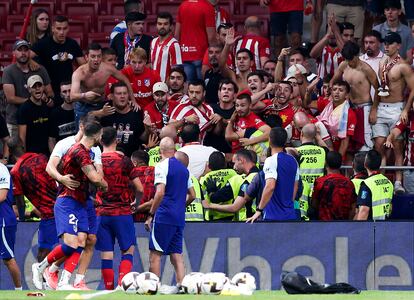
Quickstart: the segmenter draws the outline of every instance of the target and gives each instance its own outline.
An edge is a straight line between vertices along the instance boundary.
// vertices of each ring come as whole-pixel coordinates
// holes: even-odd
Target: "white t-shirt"
[[[169,165],[169,159],[164,159],[164,160],[160,162],[155,166],[154,175],[154,185],[160,184],[160,183],[165,185],[167,184],[167,180]],[[191,178],[191,173],[190,173],[187,184],[188,189],[194,186],[193,185]]]
[[[61,159],[76,142],[75,140],[75,136],[69,136],[59,141],[55,146],[51,154],[51,157],[58,157]],[[101,151],[99,147],[92,147],[91,149],[94,155],[93,162],[98,165],[102,165],[102,161],[101,157],[102,155]]]
[[[189,158],[189,163],[188,168],[189,172],[193,175],[198,179],[202,176],[204,172],[206,167],[206,163],[208,162],[210,155],[214,152],[219,150],[212,147],[206,146],[199,144],[191,144],[183,147],[178,150],[187,154]]]

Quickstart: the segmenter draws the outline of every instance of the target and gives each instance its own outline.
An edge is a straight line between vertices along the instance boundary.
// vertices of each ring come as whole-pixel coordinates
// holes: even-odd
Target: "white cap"
[[[42,78],[38,75],[33,75],[29,77],[27,81],[27,86],[31,88],[37,83],[39,82],[40,83],[43,85],[44,83]]]
[[[287,75],[284,80],[286,81],[287,80],[290,78],[295,77],[296,74],[298,70],[302,74],[307,74],[307,72],[304,66],[300,64],[295,64],[291,66],[290,66],[287,72]]]
[[[159,91],[161,91],[165,93],[169,92],[168,91],[168,86],[163,82],[158,82],[154,84],[153,89],[153,93],[155,93]]]

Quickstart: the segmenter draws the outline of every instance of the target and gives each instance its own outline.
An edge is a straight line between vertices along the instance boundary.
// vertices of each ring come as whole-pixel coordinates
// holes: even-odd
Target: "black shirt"
[[[214,72],[213,69],[209,69],[205,74],[205,78],[204,78],[206,90],[205,101],[210,105],[216,104],[219,103],[218,93],[220,81],[224,78],[221,74],[220,72]]]
[[[4,138],[9,136],[9,134],[6,122],[2,115],[0,113],[0,139]]]
[[[102,118],[101,121],[102,127],[111,126],[117,129],[117,138],[118,146],[121,147],[125,155],[129,157],[134,151],[141,148],[141,143],[140,136],[144,133],[145,129],[143,124],[143,120],[141,112],[135,112],[131,110],[127,113],[123,114],[116,112],[112,115],[107,116]]]
[[[117,59],[117,66],[118,70],[123,68],[125,63],[124,59],[125,53],[125,43],[124,39],[125,37],[125,33],[121,33],[123,34],[117,34],[113,40],[110,46],[116,51]],[[135,45],[136,48],[140,47],[144,49],[146,51],[147,55],[147,61],[149,64],[151,55],[150,52],[151,42],[153,38],[149,35],[143,34],[141,38]]]
[[[51,79],[51,83],[55,96],[59,100],[57,104],[61,104],[60,96],[60,83],[66,81],[71,81],[73,70],[73,62],[79,57],[83,56],[82,50],[77,42],[70,38],[66,38],[66,40],[63,44],[59,44],[54,41],[52,36],[40,40],[32,46],[31,50],[37,54],[36,62],[37,61],[45,67]]]
[[[29,99],[24,103],[20,106],[17,115],[17,119],[18,125],[27,125],[26,138],[26,152],[42,153],[49,156],[48,142],[48,138],[49,136],[48,132],[50,124],[50,110],[43,101],[41,105],[37,105]]]
[[[50,117],[50,123],[49,136],[54,138],[58,141],[72,135],[75,135],[77,131],[76,130],[75,117],[74,110],[66,110],[59,106],[52,110]]]

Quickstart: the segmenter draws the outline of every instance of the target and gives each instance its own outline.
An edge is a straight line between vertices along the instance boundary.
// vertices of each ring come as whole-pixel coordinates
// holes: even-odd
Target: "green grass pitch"
[[[333,295],[289,295],[283,291],[257,291],[251,296],[218,296],[196,295],[163,295],[147,296],[126,294],[122,292],[116,292],[108,295],[104,295],[93,297],[93,299],[106,300],[143,299],[151,299],[155,300],[159,299],[188,300],[204,299],[209,300],[218,299],[241,300],[265,300],[269,299],[282,300],[328,300],[332,299],[339,300],[351,300],[355,299],[362,300],[379,300],[383,299],[390,300],[410,300],[414,299],[414,292],[402,291],[363,291],[358,295],[343,295],[339,294]],[[28,297],[27,293],[31,291],[0,291],[0,300],[20,300],[24,299],[28,300],[35,299],[44,300],[55,299],[65,299],[67,295],[68,295],[74,292],[42,291],[46,297]],[[88,292],[75,292],[81,296],[96,293],[93,291]]]

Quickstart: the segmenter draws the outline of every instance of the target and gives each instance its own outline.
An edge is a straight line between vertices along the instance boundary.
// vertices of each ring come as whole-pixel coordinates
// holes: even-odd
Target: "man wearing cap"
[[[50,78],[45,68],[36,64],[39,67],[35,70],[30,66],[33,62],[30,58],[30,46],[28,42],[24,40],[17,40],[13,47],[13,54],[16,58],[16,62],[6,67],[4,70],[2,79],[4,92],[7,101],[6,114],[6,122],[11,137],[18,137],[17,120],[17,111],[20,105],[24,103],[29,98],[30,94],[26,86],[28,78],[33,75],[38,75],[42,78],[44,86],[44,96],[43,94],[44,101],[49,101],[49,103],[53,105],[53,101],[51,100],[54,95],[50,82],[51,82]]]
[[[168,86],[163,82],[156,82],[153,87],[153,97],[154,101],[147,105],[144,110],[144,124],[148,129],[150,131],[158,134],[161,129],[168,124],[171,116],[174,109],[178,104],[178,102],[172,100],[168,100]]]
[[[413,39],[410,27],[405,25],[400,22],[399,18],[401,14],[401,0],[386,0],[384,4],[384,14],[387,20],[383,23],[377,25],[372,29],[379,31],[381,34],[382,38],[385,38],[386,34],[390,32],[394,32],[399,34],[401,38],[400,46],[399,51],[400,56],[407,60],[411,65],[412,57],[412,49],[414,46],[414,39]],[[382,49],[383,51],[385,47],[383,45]]]
[[[30,94],[30,96],[27,101],[20,106],[17,115],[18,131],[19,137],[23,143],[24,148],[26,152],[41,153],[49,156],[48,140],[49,120],[50,110],[44,99],[44,83],[42,78],[38,75],[31,75],[27,81],[27,88]]]
[[[144,31],[144,20],[146,19],[146,15],[142,13],[138,12],[131,12],[126,15],[125,20],[127,26],[127,30],[122,34],[117,34],[112,41],[111,46],[116,52],[117,58],[117,68],[122,69],[129,61],[129,55],[132,49],[140,47],[145,50],[148,58],[150,58],[150,49],[151,45],[152,37],[143,33]]]
[[[370,116],[370,120],[373,125],[373,136],[375,139],[375,149],[380,152],[383,158],[383,164],[385,161],[385,155],[383,146],[387,137],[398,121],[408,125],[408,114],[413,104],[414,90],[414,76],[411,67],[400,57],[402,40],[398,33],[394,32],[390,32],[385,35],[384,42],[386,55],[379,65],[380,79],[380,86],[377,101],[374,101]],[[400,166],[403,164],[403,141],[401,136],[394,142],[395,165]],[[402,192],[404,191],[401,185],[402,173],[396,171],[395,192]],[[410,93],[405,103],[404,93],[407,86]]]

